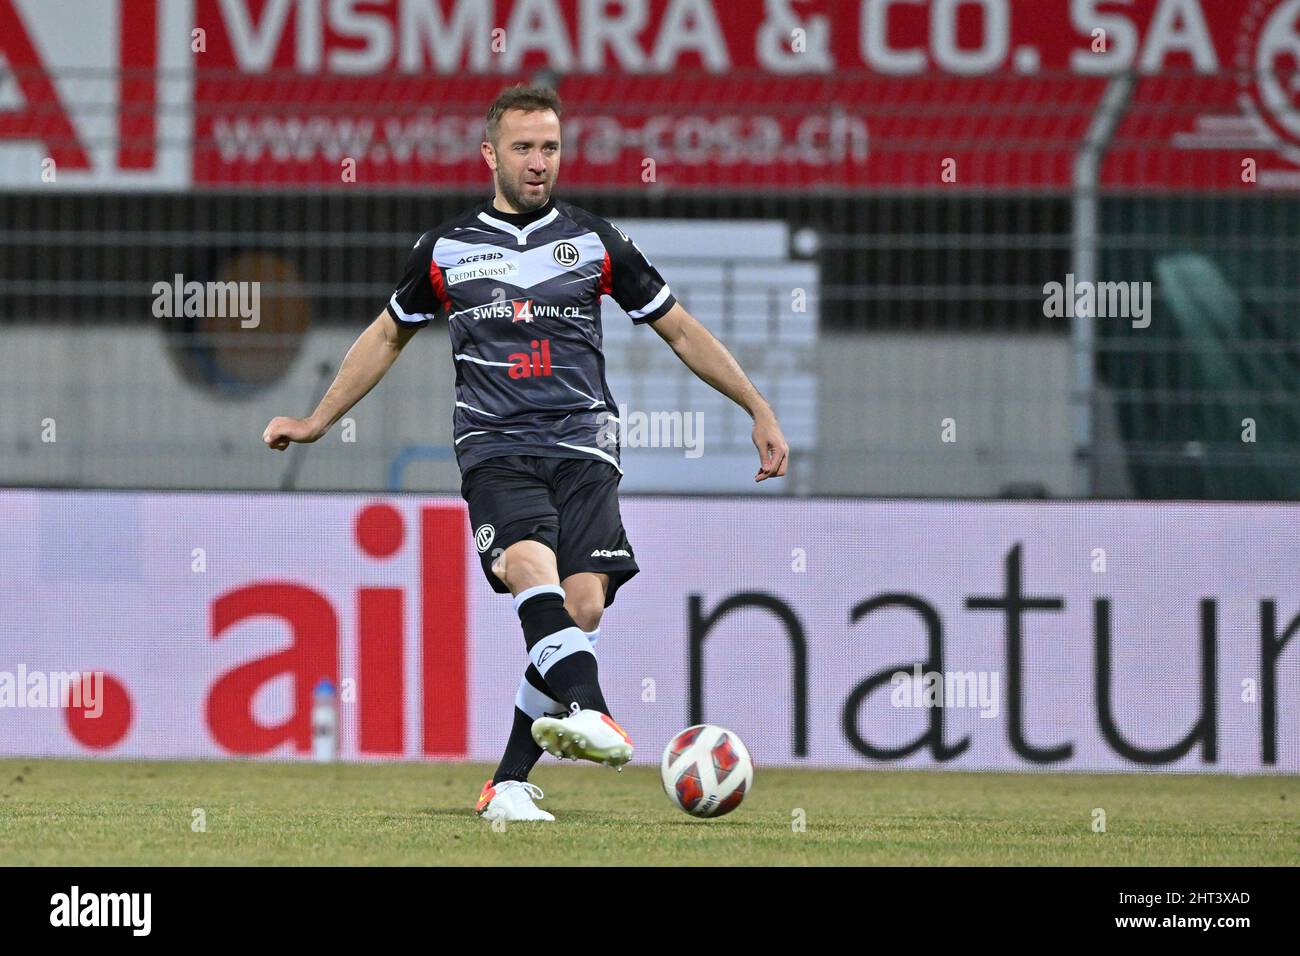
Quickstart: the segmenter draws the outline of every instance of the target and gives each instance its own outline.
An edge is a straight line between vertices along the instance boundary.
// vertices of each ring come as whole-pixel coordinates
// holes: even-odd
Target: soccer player
[[[417,330],[435,320],[447,323],[457,375],[453,438],[475,543],[492,590],[513,595],[529,658],[515,698],[514,721],[500,765],[480,794],[476,809],[485,819],[554,820],[533,802],[544,794],[527,779],[541,752],[620,767],[632,757],[632,741],[614,720],[599,684],[595,648],[602,613],[638,568],[621,520],[616,491],[621,477],[615,401],[604,376],[600,298],[610,294],[636,325],[650,325],[696,375],[749,412],[760,461],[756,482],[785,475],[789,450],[775,415],[727,349],[677,302],[663,278],[627,235],[602,218],[552,197],[561,162],[561,103],[554,90],[516,85],[502,92],[488,110],[481,153],[494,178],[495,196],[423,235],[411,251],[404,275],[384,310],[353,344],[330,388],[308,419],[276,417],[262,436],[269,447],[280,451],[293,442],[314,442],[376,385]]]

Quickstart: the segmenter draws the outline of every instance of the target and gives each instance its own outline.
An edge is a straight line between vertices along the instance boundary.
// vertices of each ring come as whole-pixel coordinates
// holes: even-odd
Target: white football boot
[[[531,731],[534,741],[553,756],[575,760],[584,759],[619,769],[630,760],[633,754],[632,740],[612,718],[596,710],[581,709],[573,702],[568,716],[561,718],[543,716],[533,722]]]
[[[538,808],[533,801],[544,798],[544,792],[536,785],[522,781],[505,781],[494,785],[490,779],[485,784],[476,805],[476,812],[485,819],[492,821],[498,820],[511,821],[555,821],[555,816]]]

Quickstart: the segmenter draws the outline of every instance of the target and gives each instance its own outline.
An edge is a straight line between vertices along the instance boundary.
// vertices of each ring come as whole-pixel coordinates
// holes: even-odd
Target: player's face
[[[548,201],[557,177],[561,158],[560,121],[552,110],[527,112],[520,110],[507,110],[499,120],[497,141],[494,149],[483,152],[493,170],[498,192],[512,207],[521,212],[527,212],[540,207]]]

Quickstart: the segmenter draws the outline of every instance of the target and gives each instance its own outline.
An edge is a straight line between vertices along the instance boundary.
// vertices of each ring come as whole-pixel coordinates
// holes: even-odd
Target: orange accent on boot
[[[628,744],[632,743],[631,738],[609,715],[601,714],[601,719],[608,725],[621,735]]]
[[[495,795],[495,790],[493,787],[491,778],[484,785],[479,797],[475,808],[475,812],[481,814],[489,804]]]

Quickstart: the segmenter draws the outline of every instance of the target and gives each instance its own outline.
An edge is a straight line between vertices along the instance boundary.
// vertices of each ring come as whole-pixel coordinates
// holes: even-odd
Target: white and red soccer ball
[[[746,747],[735,733],[714,725],[696,725],[683,730],[672,738],[665,748],[661,763],[661,778],[668,797],[677,807],[690,815],[703,818],[721,816],[737,808],[752,787],[754,767]]]

